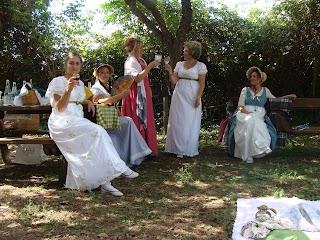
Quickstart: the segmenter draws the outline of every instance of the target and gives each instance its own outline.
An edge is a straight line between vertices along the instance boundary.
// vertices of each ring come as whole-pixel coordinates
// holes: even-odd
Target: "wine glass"
[[[73,77],[74,75],[74,80],[79,81],[77,82],[79,83],[75,84],[79,86],[80,85],[79,82],[80,78],[80,74],[74,74]]]
[[[161,54],[155,54],[155,60],[159,62],[161,62],[162,56]],[[158,69],[159,69],[159,66],[154,67]]]
[[[170,58],[171,57],[167,56],[165,57],[164,58],[164,63],[167,64],[170,62]]]

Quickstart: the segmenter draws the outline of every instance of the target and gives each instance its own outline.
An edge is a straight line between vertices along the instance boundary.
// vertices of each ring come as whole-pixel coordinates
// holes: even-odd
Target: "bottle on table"
[[[7,78],[6,82],[4,95],[7,95],[11,93],[10,80],[8,79]]]
[[[14,95],[15,96],[17,91],[17,87],[16,82],[13,82],[12,86],[12,90],[11,91],[12,95]]]

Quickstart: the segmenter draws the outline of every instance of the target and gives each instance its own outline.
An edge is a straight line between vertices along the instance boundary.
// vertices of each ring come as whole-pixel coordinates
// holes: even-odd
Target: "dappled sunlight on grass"
[[[1,165],[0,172],[2,176],[1,180],[4,184],[0,185],[0,212],[2,218],[3,226],[0,230],[7,239],[13,239],[16,234],[24,235],[26,240],[37,239],[96,239],[99,234],[104,234],[108,240],[123,239],[157,239],[169,240],[174,239],[199,240],[206,239],[225,240],[231,238],[232,228],[236,213],[236,202],[238,198],[275,197],[296,197],[309,200],[318,200],[320,195],[319,183],[320,161],[320,151],[318,145],[313,145],[318,138],[305,139],[296,138],[284,148],[277,148],[270,156],[255,160],[253,164],[247,164],[228,155],[225,146],[216,143],[216,131],[203,131],[200,142],[200,155],[192,158],[185,157],[179,160],[175,155],[162,153],[165,139],[159,136],[160,155],[155,159],[143,163],[135,169],[141,176],[135,179],[118,178],[113,181],[113,185],[123,192],[124,196],[119,198],[106,194],[101,194],[98,189],[87,192],[82,192],[64,189],[58,182],[58,166],[55,161],[47,162],[43,165],[31,167]],[[7,226],[15,222],[19,228],[10,229]]]

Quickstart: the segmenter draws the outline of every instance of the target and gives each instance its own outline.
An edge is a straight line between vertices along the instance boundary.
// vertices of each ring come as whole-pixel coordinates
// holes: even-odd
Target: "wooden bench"
[[[59,163],[60,164],[59,171],[59,181],[62,185],[65,183],[67,170],[67,163],[54,141],[50,138],[48,130],[4,130],[3,125],[3,120],[5,113],[24,114],[37,114],[41,113],[46,114],[51,114],[51,106],[25,106],[21,107],[9,106],[0,106],[0,118],[1,122],[0,127],[0,146],[2,158],[5,164],[11,164],[10,152],[7,145],[9,144],[13,144],[17,145],[22,144],[42,144],[44,152],[48,155],[60,156]]]
[[[293,99],[291,106],[291,115],[294,120],[294,113],[292,113],[292,111],[297,110],[302,110],[308,112],[306,111],[315,110],[320,110],[320,98],[298,98],[294,100]],[[320,127],[318,126],[310,126],[309,129],[299,130],[293,130],[288,131],[288,134],[302,134],[315,135],[319,135],[320,133]]]
[[[59,163],[59,183],[64,184],[66,179],[67,169],[67,163],[60,151],[53,140],[49,137],[37,137],[31,136],[33,137],[27,136],[29,137],[1,137],[0,140],[0,144],[1,152],[3,160],[6,164],[11,164],[10,153],[7,147],[7,144],[41,144],[43,145],[43,149],[46,154],[47,155],[51,155],[60,156]]]

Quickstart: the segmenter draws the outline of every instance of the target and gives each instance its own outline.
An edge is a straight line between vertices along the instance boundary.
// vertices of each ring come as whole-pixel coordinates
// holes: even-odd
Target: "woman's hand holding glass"
[[[68,83],[66,91],[72,91],[73,89],[74,88],[79,85],[79,83],[80,77],[76,76],[76,74],[74,74],[68,81]]]
[[[150,68],[158,68],[158,66],[159,66],[161,62],[160,62],[156,60],[152,61],[149,65],[152,67]]]
[[[163,66],[166,68],[164,69],[168,71],[169,76],[173,75],[172,67],[167,63]]]
[[[160,65],[161,62],[162,56],[161,54],[155,54],[155,61],[158,61]],[[159,68],[157,65],[155,68],[159,69]]]
[[[164,63],[167,64],[170,62],[170,58],[171,57],[167,56],[165,57],[164,58]]]

